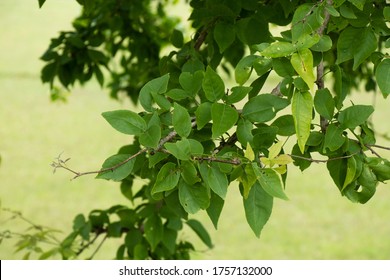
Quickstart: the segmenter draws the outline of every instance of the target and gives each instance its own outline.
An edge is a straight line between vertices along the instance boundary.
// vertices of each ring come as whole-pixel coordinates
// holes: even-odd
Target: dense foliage
[[[352,202],[365,203],[373,196],[379,183],[390,179],[390,162],[377,154],[378,146],[368,118],[374,113],[374,107],[344,102],[352,89],[360,89],[364,86],[367,91],[380,91],[385,99],[390,92],[390,60],[386,49],[390,46],[390,30],[387,25],[390,18],[390,7],[385,1],[359,0],[318,1],[198,0],[185,1],[191,8],[190,21],[193,29],[185,30],[177,17],[168,14],[171,1],[77,0],[83,7],[82,14],[73,21],[73,30],[64,32],[54,39],[42,58],[47,63],[42,72],[42,80],[54,87],[62,86],[69,89],[77,83],[83,84],[95,77],[101,86],[109,89],[113,97],[124,91],[140,108],[140,112],[121,110],[102,113],[104,118],[117,132],[134,136],[133,142],[122,147],[104,162],[100,171],[83,173],[72,170],[62,158],[52,163],[54,168],[64,168],[79,176],[97,172],[97,178],[118,181],[122,193],[134,206],[116,205],[106,210],[94,210],[86,217],[81,214],[75,218],[73,230],[58,249],[63,258],[73,258],[102,236],[106,238],[122,238],[123,244],[118,248],[116,259],[186,259],[194,248],[190,242],[179,238],[178,234],[186,225],[194,230],[207,246],[213,247],[206,229],[190,215],[205,209],[216,229],[222,208],[230,184],[238,181],[248,224],[257,237],[271,215],[274,199],[288,199],[285,190],[288,168],[294,164],[303,171],[314,162],[325,162],[328,171],[340,193]],[[134,184],[135,178],[142,178],[145,184],[141,186]],[[271,91],[262,90],[265,83],[275,89]]]

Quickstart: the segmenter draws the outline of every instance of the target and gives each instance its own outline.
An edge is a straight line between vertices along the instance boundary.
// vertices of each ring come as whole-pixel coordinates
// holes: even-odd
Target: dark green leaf
[[[207,102],[203,102],[205,103],[200,104],[196,110],[195,113],[197,125],[197,129],[199,130],[203,128],[207,123],[211,121],[212,117],[211,115],[211,111],[212,103]]]
[[[261,94],[251,99],[247,102],[243,108],[242,115],[249,120],[253,122],[265,122],[271,120],[275,117],[277,112],[283,109],[289,105],[288,99],[281,98],[271,94]]]
[[[238,121],[236,133],[239,141],[243,146],[246,146],[248,142],[252,142],[253,136],[251,132],[253,128],[253,124],[248,120],[242,118]]]
[[[369,105],[356,105],[349,107],[339,113],[338,120],[341,124],[342,126],[346,128],[353,129],[358,126],[366,122],[370,116],[374,111],[373,107]]]
[[[181,175],[184,180],[187,184],[192,185],[201,181],[198,175],[197,170],[193,163],[189,161],[183,161],[180,167],[181,171]]]
[[[144,225],[145,235],[145,237],[148,242],[151,246],[152,251],[154,251],[157,246],[161,241],[163,237],[163,227],[162,222],[160,217],[156,215],[152,215],[147,219]]]
[[[346,139],[343,135],[343,129],[339,127],[334,124],[330,124],[327,128],[325,136],[324,145],[324,153],[326,149],[328,149],[332,152],[335,151],[341,147],[344,143]]]
[[[283,115],[276,119],[276,120],[270,125],[278,128],[278,130],[277,134],[283,136],[291,136],[295,134],[295,129],[293,116],[291,115]]]
[[[377,81],[378,86],[382,93],[384,97],[387,97],[390,93],[390,59],[384,59],[377,67],[375,72],[375,76]]]
[[[176,29],[174,29],[171,35],[170,41],[173,43],[171,44],[177,48],[181,48],[183,46],[184,40],[183,33],[180,31]]]
[[[188,185],[184,180],[180,180],[179,185],[179,197],[180,203],[188,214],[194,214],[201,209],[208,209],[210,202],[209,191],[207,187],[200,183],[193,185]]]
[[[213,192],[211,192],[210,205],[206,210],[207,210],[207,213],[211,220],[215,228],[217,230],[219,218],[223,208],[224,204],[224,200],[218,195],[217,195]]]
[[[213,102],[217,101],[223,97],[225,93],[225,86],[223,81],[219,75],[210,67],[208,66],[206,70],[204,78],[202,83],[202,87],[206,96],[206,97],[209,101]]]
[[[41,8],[44,4],[46,1],[47,0],[38,0],[39,4],[39,8]]]
[[[340,64],[341,63],[349,60],[354,58],[353,70],[356,70],[358,66],[372,54],[376,50],[377,46],[377,40],[375,35],[371,28],[359,28],[349,27],[342,31],[338,40],[337,47],[337,59],[336,63]]]
[[[215,25],[214,32],[214,38],[216,42],[218,45],[220,53],[223,53],[234,41],[236,36],[235,34],[234,27],[233,25],[229,23],[220,22]]]
[[[228,185],[228,181],[226,175],[219,170],[218,166],[214,165],[209,166],[207,163],[202,163],[200,164],[199,165],[199,169],[204,182],[211,190],[218,195],[223,199],[225,199],[227,192]]]
[[[211,239],[207,231],[199,221],[191,219],[186,222],[189,227],[194,231],[203,242],[206,245],[211,249],[213,246]]]
[[[291,63],[288,59],[283,57],[284,58],[276,58],[272,60],[273,65],[273,69],[279,76],[284,77],[290,77],[295,75],[295,71],[291,64]]]
[[[333,117],[335,107],[335,103],[333,98],[329,90],[325,88],[326,89],[320,89],[315,93],[314,100],[314,105],[317,112],[328,120],[331,120]]]
[[[383,182],[387,180],[390,180],[390,163],[387,159],[381,158],[367,158],[367,161],[368,165],[374,173],[379,181]]]
[[[168,162],[162,167],[158,173],[156,180],[151,191],[152,195],[157,193],[171,190],[177,186],[180,177],[180,173],[178,169],[174,163],[170,162]]]
[[[110,157],[105,160],[102,166],[102,169],[111,168],[114,170],[110,170],[99,173],[96,177],[96,178],[116,181],[120,181],[127,177],[129,175],[130,175],[133,169],[135,161],[135,158],[131,159],[132,160],[126,161],[133,155],[129,154],[118,154]]]
[[[247,199],[244,199],[244,206],[246,218],[248,223],[253,231],[258,238],[264,226],[267,222],[272,212],[273,202],[273,197],[268,194],[260,185],[259,183],[255,183],[250,191]]]
[[[259,56],[255,55],[248,55],[250,56],[243,57],[236,66],[235,69],[235,79],[238,84],[243,85],[249,78],[252,72],[253,67],[253,63],[258,59],[259,59]]]
[[[252,89],[251,87],[238,86],[231,88],[231,90],[232,93],[227,97],[227,103],[232,104],[236,103],[240,101],[245,98]]]
[[[235,109],[228,105],[216,103],[214,103],[211,108],[212,122],[213,120],[212,131],[212,138],[215,139],[228,131],[237,122],[238,118],[238,113]]]
[[[187,137],[190,133],[192,128],[191,123],[191,119],[187,109],[176,103],[174,103],[174,108],[172,120],[173,125],[175,130],[178,134],[179,136],[183,137]]]
[[[112,111],[102,113],[102,115],[113,128],[122,133],[127,134],[139,136],[141,134],[146,130],[147,126],[145,120],[140,116],[136,113],[131,111],[125,110],[118,110]]]

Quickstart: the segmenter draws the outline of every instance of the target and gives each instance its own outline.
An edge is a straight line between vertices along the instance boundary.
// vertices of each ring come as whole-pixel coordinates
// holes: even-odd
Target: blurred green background
[[[119,147],[130,142],[130,138],[115,132],[101,117],[101,112],[132,107],[129,101],[118,102],[110,99],[107,94],[95,84],[73,89],[67,104],[51,103],[48,86],[40,83],[40,69],[43,65],[38,59],[49,44],[50,38],[56,36],[60,30],[69,29],[71,20],[79,13],[79,6],[73,0],[48,0],[42,10],[38,9],[38,1],[14,0],[0,0],[0,121],[0,153],[2,160],[0,167],[0,198],[2,207],[20,211],[35,223],[45,225],[61,230],[59,237],[63,238],[72,225],[72,219],[79,213],[87,214],[91,209],[105,209],[112,205],[129,203],[120,193],[118,184],[85,176],[71,181],[72,175],[60,169],[54,176],[49,163],[63,151],[63,158],[71,157],[69,164],[76,170],[85,171],[98,169],[105,158],[116,152]],[[215,247],[209,251],[190,231],[185,231],[181,237],[192,237],[199,250],[192,257],[196,259],[390,259],[390,189],[388,185],[379,185],[375,197],[365,205],[353,204],[341,196],[331,180],[323,164],[314,164],[302,174],[296,167],[290,168],[287,184],[287,191],[290,201],[275,200],[273,213],[260,238],[256,238],[246,223],[242,202],[236,185],[231,185],[225,207],[222,213],[218,231],[214,230],[205,213],[200,213],[194,217],[202,220],[210,231]],[[388,101],[379,96],[375,100],[372,94],[361,92],[349,97],[354,103],[375,104],[376,110],[373,119],[376,131],[390,134]],[[5,240],[0,246],[0,259],[21,259],[22,253],[14,253],[14,240]],[[28,225],[14,221],[6,221],[8,213],[2,212],[0,216],[0,231],[9,230],[23,232]],[[115,255],[116,241],[109,241],[95,257],[99,259],[112,259]],[[389,145],[384,139],[378,137],[378,144]],[[382,155],[390,158],[390,152],[378,151]]]

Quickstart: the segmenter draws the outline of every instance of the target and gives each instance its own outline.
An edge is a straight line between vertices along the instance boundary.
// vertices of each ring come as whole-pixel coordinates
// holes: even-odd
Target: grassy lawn
[[[13,0],[0,0],[0,23],[3,27],[0,33],[0,153],[2,160],[0,167],[0,196],[2,207],[20,211],[37,224],[48,225],[67,233],[76,214],[86,213],[95,208],[107,208],[114,204],[124,204],[128,203],[121,195],[117,184],[86,176],[70,181],[71,175],[61,170],[53,175],[50,163],[61,152],[67,157],[71,157],[70,165],[78,170],[83,171],[99,168],[104,159],[116,152],[117,148],[128,143],[131,139],[112,130],[100,115],[104,111],[132,107],[129,102],[117,102],[109,99],[108,94],[95,85],[73,91],[67,104],[54,104],[49,101],[48,87],[41,84],[39,77],[41,64],[38,59],[48,45],[50,37],[55,36],[59,30],[68,28],[71,20],[78,12],[76,1],[62,0],[49,0],[42,10],[38,9],[37,1]],[[390,259],[390,189],[388,185],[378,185],[378,194],[366,205],[353,204],[341,197],[322,164],[314,165],[302,174],[297,168],[291,168],[286,191],[291,201],[276,200],[273,213],[260,238],[256,238],[246,223],[241,199],[236,185],[232,185],[221,217],[218,231],[214,230],[206,215],[202,212],[196,215],[210,230],[215,246],[214,250],[208,250],[195,238],[199,251],[194,254],[194,259]],[[377,111],[373,118],[377,130],[383,133],[390,133],[388,122],[390,115],[388,110],[389,100],[383,101],[379,96],[376,105]],[[0,259],[18,259],[22,254],[14,254],[13,240],[0,243]],[[24,230],[26,225],[9,221],[5,223],[6,213],[0,213],[0,231],[7,229]],[[109,259],[114,256],[115,242],[111,242],[96,257],[102,259]],[[356,103],[372,104],[371,94],[359,93],[350,98]],[[184,231],[183,237],[193,236],[192,232]],[[389,146],[383,139],[379,138],[377,143]],[[390,157],[390,153],[379,151],[381,155]]]

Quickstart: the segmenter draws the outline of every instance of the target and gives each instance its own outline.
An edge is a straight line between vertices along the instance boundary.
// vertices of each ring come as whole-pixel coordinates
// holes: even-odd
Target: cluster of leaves
[[[24,260],[32,258],[36,259],[37,258],[42,260],[47,259],[55,255],[60,253],[61,247],[61,243],[57,237],[59,231],[48,227],[36,224],[17,211],[6,208],[0,208],[1,217],[2,219],[1,223],[4,227],[8,222],[13,221],[13,226],[21,224],[24,228],[22,232],[6,229],[0,232],[0,244],[9,240],[18,240],[15,244],[15,253],[22,252],[24,253],[22,257]]]
[[[178,19],[166,15],[164,8],[170,1],[162,0],[152,5],[152,1],[128,1],[106,0],[93,1],[85,0],[77,0],[83,7],[82,14],[73,21],[73,31],[62,31],[58,37],[51,40],[51,44],[41,58],[46,64],[41,73],[42,81],[50,83],[53,89],[52,93],[54,98],[62,95],[58,93],[58,82],[67,89],[77,82],[82,85],[89,81],[94,76],[102,87],[105,82],[105,72],[110,75],[109,87],[112,97],[117,97],[119,92],[124,92],[130,97],[135,98],[141,86],[151,79],[159,75],[158,63],[161,49],[168,43]],[[40,1],[41,6],[46,1]]]
[[[177,30],[171,38],[175,50],[159,59],[157,51],[154,63],[159,73],[142,85],[139,91],[130,92],[134,100],[138,100],[143,110],[139,113],[127,110],[106,112],[102,115],[117,132],[134,136],[134,143],[123,147],[104,162],[96,178],[120,181],[122,194],[137,205],[134,209],[122,206],[116,206],[106,211],[92,211],[88,220],[79,215],[75,222],[75,230],[67,239],[72,245],[77,235],[89,243],[92,234],[104,234],[108,237],[124,237],[124,243],[118,250],[117,258],[185,258],[193,247],[190,243],[180,241],[177,234],[184,224],[190,225],[207,245],[212,246],[208,236],[199,222],[189,219],[189,215],[205,209],[216,229],[229,186],[234,181],[238,182],[248,223],[257,237],[271,215],[274,198],[287,199],[285,188],[288,164],[295,164],[303,171],[316,161],[312,154],[324,155],[327,168],[341,194],[354,202],[365,203],[374,195],[378,182],[390,180],[390,162],[384,158],[367,156],[377,146],[373,130],[369,126],[368,120],[374,111],[372,105],[345,105],[346,96],[353,87],[358,88],[363,81],[367,89],[375,89],[377,85],[385,98],[390,92],[389,74],[390,61],[386,52],[390,30],[387,26],[390,8],[385,1],[356,0],[342,1],[243,1],[191,0],[192,10],[190,19],[197,34],[190,41],[184,42],[184,35]],[[74,77],[81,77],[74,66],[68,68],[72,78],[66,83],[57,70],[59,63],[55,54],[54,62],[50,62],[43,70],[44,81],[52,81],[56,76],[66,85],[72,84]],[[117,5],[100,5],[104,11],[92,12],[84,2],[84,20],[95,24],[94,17],[106,15],[122,5],[129,6],[132,1],[106,1]],[[154,67],[137,59],[138,66],[129,65],[127,74],[142,70],[144,74]],[[235,78],[236,85],[228,88],[221,77],[220,70]],[[117,50],[124,46],[127,57],[138,56],[126,43],[130,40],[120,41]],[[269,28],[270,23],[286,28],[277,36],[271,35]],[[273,92],[262,92],[265,82],[275,83]],[[72,65],[77,63],[78,51],[67,57]],[[294,141],[292,150],[288,152],[284,145],[288,141]],[[118,41],[112,37],[105,37],[107,46]],[[330,75],[331,87],[325,87],[325,75]],[[142,186],[133,183],[138,177],[147,182]],[[117,215],[119,220],[112,222],[107,218],[111,215]],[[96,30],[90,25],[85,25],[86,32]],[[145,49],[140,38],[133,42]],[[116,60],[114,52],[104,59]],[[122,29],[132,30],[132,23]],[[53,56],[52,46],[46,55]],[[147,28],[160,28],[158,23]],[[154,49],[153,40],[147,50]],[[55,167],[65,167],[60,161]],[[84,174],[72,171],[77,177]],[[271,73],[278,78],[269,79]],[[137,11],[138,18],[144,17]]]

